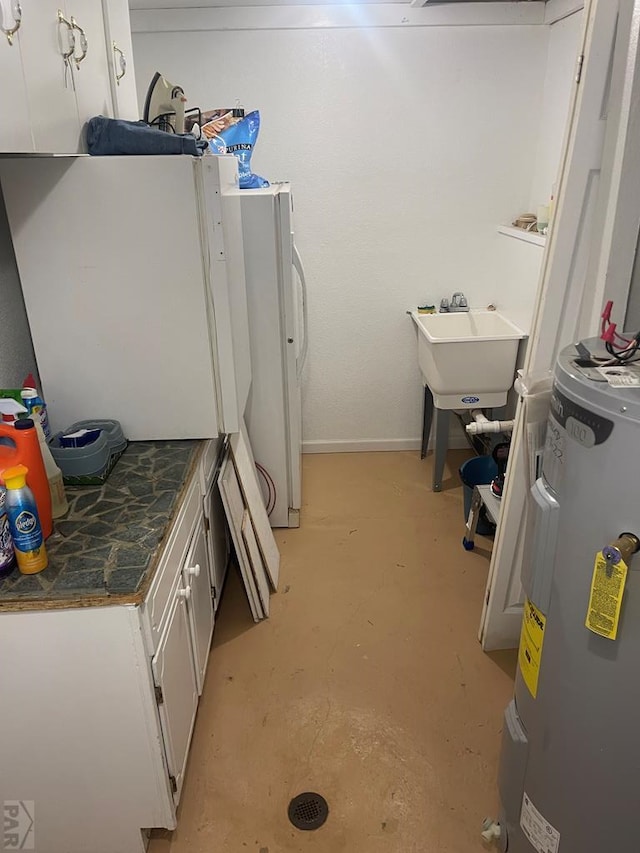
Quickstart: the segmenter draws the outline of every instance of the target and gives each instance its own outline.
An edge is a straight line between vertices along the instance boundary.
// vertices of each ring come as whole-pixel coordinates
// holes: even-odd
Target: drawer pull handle
[[[76,55],[74,50],[73,57],[76,65],[76,69],[79,70],[81,62],[86,58],[88,50],[88,41],[84,30],[77,22],[73,15],[70,19],[71,27],[81,35],[79,37],[81,52],[80,56]]]
[[[74,52],[76,43],[74,29],[71,21],[67,20],[61,10],[58,10],[58,25],[64,25],[67,29],[67,44],[66,48],[62,45],[62,40],[59,28],[58,35],[61,54],[66,66]]]
[[[22,20],[22,9],[19,0],[17,0],[13,5],[13,15],[14,25],[11,27],[4,27],[4,19],[0,29],[5,35],[10,46],[13,45],[13,37],[20,28]]]
[[[115,76],[116,84],[119,85],[121,79],[125,76],[126,72],[126,58],[124,53],[117,45],[115,40],[112,45],[114,54],[114,60],[116,54],[118,58],[120,70],[119,74],[116,70]]]
[[[179,589],[179,596],[185,600],[189,600],[191,597],[191,588],[190,586],[188,587]]]
[[[192,576],[199,577],[201,569],[199,564],[194,565],[196,566],[192,566],[187,569],[187,574]]]

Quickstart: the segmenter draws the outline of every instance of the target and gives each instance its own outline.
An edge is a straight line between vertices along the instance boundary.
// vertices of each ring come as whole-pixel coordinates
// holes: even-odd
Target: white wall
[[[539,205],[549,203],[552,186],[557,180],[569,114],[580,37],[584,18],[581,10],[547,27],[548,43],[545,68],[539,69],[544,85],[541,107],[537,117],[535,159],[528,169],[531,180],[529,202],[526,209],[536,214]],[[525,331],[530,330],[538,287],[543,251],[542,247],[499,235],[495,239],[495,267],[503,278],[500,309]],[[512,209],[503,221],[508,225],[518,215],[526,211],[522,209]]]
[[[539,204],[548,204],[553,184],[556,182],[566,127],[573,84],[576,72],[576,67],[579,44],[583,23],[583,12],[579,11],[553,24],[549,29],[549,37],[541,115],[539,120],[538,139],[535,167],[531,188],[530,209],[535,213]]]
[[[502,302],[505,291],[512,294],[515,283],[495,266],[496,224],[528,206],[542,95],[548,28],[543,26],[490,26],[205,32],[134,34],[135,65],[141,99],[155,69],[185,88],[190,104],[208,108],[241,102],[248,108],[260,108],[264,125],[254,157],[254,169],[269,178],[293,181],[299,242],[306,264],[310,290],[310,349],[304,396],[304,437],[306,441],[405,441],[419,436],[421,397],[413,328],[404,311],[431,295],[435,299],[462,288],[474,306]],[[522,69],[541,69],[537,74],[522,74]]]
[[[496,232],[493,238],[493,264],[500,278],[500,300],[497,306],[509,319],[525,332],[530,333],[544,249],[540,246],[522,241]],[[506,216],[504,222],[511,221]]]
[[[21,388],[23,381],[30,371],[36,373],[36,365],[12,243],[2,197],[0,192],[0,382],[0,388]]]

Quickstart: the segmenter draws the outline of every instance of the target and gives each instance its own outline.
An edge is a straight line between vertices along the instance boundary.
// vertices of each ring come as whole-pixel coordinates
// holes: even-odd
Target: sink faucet
[[[455,292],[452,296],[451,301],[449,307],[449,312],[468,312],[469,308],[468,303],[466,298],[462,292]]]

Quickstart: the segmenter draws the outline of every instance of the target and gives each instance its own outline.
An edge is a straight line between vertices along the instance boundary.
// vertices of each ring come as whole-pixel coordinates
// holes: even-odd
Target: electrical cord
[[[277,500],[277,490],[274,482],[268,471],[260,464],[256,462],[256,468],[263,478],[267,486],[268,494],[266,510],[269,517],[275,508]]]
[[[264,469],[264,475],[270,485],[272,493],[272,499],[270,504],[267,509],[267,513],[269,517],[275,508],[277,500],[277,491],[274,480],[266,469]]]
[[[609,300],[606,304],[601,317],[601,339],[612,344],[623,345],[629,345],[633,340],[619,334],[616,330],[616,324],[611,322],[611,314],[613,307],[613,301]]]
[[[601,338],[605,343],[605,348],[611,359],[604,362],[601,366],[610,366],[618,364],[627,364],[635,361],[640,349],[640,331],[630,338],[620,334],[616,330],[616,324],[611,322],[611,314],[614,302],[608,300],[601,316]]]
[[[612,342],[606,341],[605,346],[607,352],[613,357],[608,364],[627,364],[635,361],[640,349],[640,332],[638,332],[630,342],[623,349],[617,349]]]
[[[271,485],[267,477],[265,469],[260,465],[256,462],[256,469],[261,476],[266,486],[267,491],[266,508],[268,514],[271,506],[272,500],[272,490]]]
[[[166,132],[175,133],[175,129],[170,121],[171,117],[175,117],[175,112],[165,113],[157,115],[149,124],[150,127],[155,127]]]

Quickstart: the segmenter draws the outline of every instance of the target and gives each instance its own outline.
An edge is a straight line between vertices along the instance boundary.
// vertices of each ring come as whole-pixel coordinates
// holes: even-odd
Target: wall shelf
[[[544,247],[546,243],[546,235],[542,235],[535,232],[529,232],[522,229],[511,226],[499,225],[497,229],[500,234],[535,245],[542,247]]]

